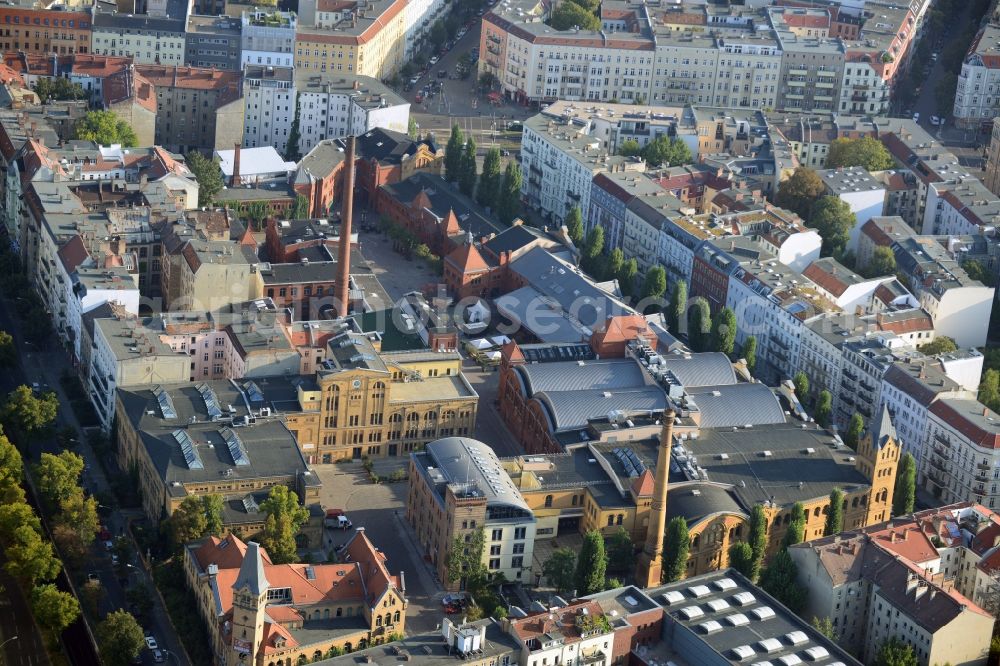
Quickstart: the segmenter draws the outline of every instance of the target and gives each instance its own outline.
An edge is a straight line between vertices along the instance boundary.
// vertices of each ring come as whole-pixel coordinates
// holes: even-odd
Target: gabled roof
[[[59,249],[57,253],[68,275],[74,273],[80,265],[90,258],[89,254],[81,236],[75,235]]]
[[[446,262],[454,266],[464,273],[468,273],[486,271],[490,270],[490,265],[476,247],[474,243],[468,242],[462,244],[445,257]]]

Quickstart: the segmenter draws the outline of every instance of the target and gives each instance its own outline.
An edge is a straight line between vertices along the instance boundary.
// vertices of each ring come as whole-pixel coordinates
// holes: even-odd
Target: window
[[[498,541],[502,540],[503,529],[492,529],[491,540],[494,541]]]
[[[514,531],[514,540],[522,540],[526,538],[526,527],[517,527]]]
[[[492,545],[490,548],[490,555],[493,556],[499,556],[501,552],[501,546],[499,545]]]
[[[501,562],[500,558],[491,558],[489,561],[489,570],[498,570],[500,567],[500,562]]]
[[[553,501],[553,496],[548,494],[545,498],[544,507],[548,508],[552,507]]]
[[[513,546],[513,554],[523,554],[525,550],[525,543],[515,543]]]

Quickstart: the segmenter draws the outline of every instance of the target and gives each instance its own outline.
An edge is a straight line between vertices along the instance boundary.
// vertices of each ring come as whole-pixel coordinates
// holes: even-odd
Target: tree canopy
[[[827,515],[824,532],[826,536],[834,535],[840,533],[843,529],[843,522],[844,516],[843,512],[844,496],[843,491],[838,488],[833,488],[829,496],[829,509]]]
[[[30,586],[34,586],[36,582],[45,582],[53,580],[60,570],[60,562],[54,555],[51,544],[43,540],[39,532],[29,525],[22,525],[14,530],[11,541],[4,547],[7,560],[5,567],[10,574]]]
[[[858,447],[864,428],[864,420],[856,411],[852,416],[844,437],[844,443],[852,449],[856,451]]]
[[[675,335],[680,334],[680,327],[682,323],[686,323],[688,294],[686,281],[682,280],[678,280],[674,284],[671,294],[670,303],[667,313],[667,325],[670,331]]]
[[[828,390],[821,390],[817,397],[814,412],[814,417],[817,423],[824,427],[829,427],[832,415],[832,397]]]
[[[747,542],[735,542],[730,547],[728,552],[729,562],[729,566],[737,570],[749,579],[753,578],[754,557],[752,548]]]
[[[509,161],[505,170],[497,206],[497,216],[502,224],[510,224],[520,215],[521,198],[522,174],[519,164],[515,161]]]
[[[793,383],[796,395],[799,401],[804,403],[808,398],[810,385],[808,376],[804,372],[800,371],[793,376]]]
[[[78,83],[71,82],[68,78],[59,76],[55,78],[39,78],[35,84],[33,89],[38,96],[42,104],[46,104],[50,100],[80,100],[85,99],[87,95],[82,86]]]
[[[1000,371],[991,367],[983,373],[979,387],[978,398],[980,402],[994,411],[1000,411]]]
[[[727,356],[732,354],[734,350],[737,330],[737,323],[735,313],[728,307],[724,307],[713,317],[712,326],[713,350],[726,354]]]
[[[299,504],[298,496],[285,486],[279,485],[272,488],[267,498],[258,507],[267,516],[260,540],[261,544],[265,547],[272,562],[278,564],[297,562],[296,536],[301,526],[308,518],[308,510]]]
[[[824,256],[839,256],[845,252],[850,236],[850,232],[856,221],[856,217],[846,202],[835,196],[824,196],[815,203],[809,216],[808,226],[816,229],[822,239],[822,252]]]
[[[897,467],[897,472],[893,497],[893,515],[907,515],[914,511],[916,483],[916,463],[913,455],[907,451],[901,458]]]
[[[608,541],[606,550],[607,556],[607,568],[609,572],[621,575],[630,573],[635,563],[635,548],[628,531],[621,527]]]
[[[81,611],[79,601],[71,594],[60,590],[52,583],[35,587],[31,592],[31,603],[33,615],[40,625],[58,635],[76,620]]]
[[[641,299],[650,299],[651,301],[658,302],[662,299],[666,291],[667,283],[665,269],[659,265],[654,265],[648,270],[644,280],[641,295]],[[658,305],[646,306],[653,311],[659,309]]]
[[[622,294],[626,297],[630,297],[634,295],[636,284],[636,277],[638,273],[638,267],[636,258],[630,258],[624,262],[617,277]]]
[[[550,25],[556,30],[563,31],[578,27],[582,30],[593,31],[599,30],[601,25],[599,18],[591,11],[570,0],[567,0],[559,4],[551,14]]]
[[[452,127],[451,133],[445,149],[444,165],[445,167],[445,177],[450,182],[459,182],[460,176],[463,161],[463,149],[465,142],[465,136],[459,125],[456,122]]]
[[[96,639],[104,661],[111,666],[128,666],[145,646],[143,630],[134,617],[126,611],[118,610],[108,614],[98,625],[96,629]]]
[[[543,563],[543,574],[550,585],[561,591],[567,592],[573,590],[576,566],[576,554],[572,549],[563,547],[554,550],[548,559]]]
[[[790,521],[783,539],[783,547],[788,547],[802,542],[805,536],[806,518],[804,507],[801,502],[796,502],[793,506],[790,516]]]
[[[807,219],[813,205],[825,193],[825,186],[822,180],[814,170],[808,167],[798,167],[791,176],[780,184],[775,200],[777,205],[792,211],[805,219]]]
[[[604,589],[606,569],[607,563],[604,540],[600,532],[596,530],[590,530],[584,536],[583,544],[577,558],[575,576],[576,591],[578,595],[589,595]]]
[[[831,169],[842,167],[862,167],[869,171],[881,171],[893,168],[894,162],[891,155],[881,142],[872,137],[855,138],[839,138],[830,143],[827,156],[826,168]]]
[[[569,237],[579,249],[584,238],[584,227],[582,219],[582,215],[579,206],[573,206],[567,215],[565,220],[565,224]]]
[[[750,580],[756,582],[759,577],[763,560],[766,554],[768,538],[767,532],[768,526],[768,519],[763,507],[759,504],[755,504],[751,511],[749,526],[749,543],[753,556]]]
[[[77,121],[74,130],[74,138],[80,140],[93,141],[103,146],[119,144],[123,147],[132,147],[136,145],[138,140],[133,128],[113,112],[108,110],[89,111],[88,113]]]
[[[480,176],[476,196],[477,203],[495,212],[503,181],[503,172],[501,166],[501,155],[499,149],[495,147],[489,150],[484,159],[483,169]]]
[[[706,299],[701,296],[690,300],[687,314],[688,318],[688,342],[692,350],[696,352],[704,352],[709,350],[711,343],[711,318],[709,305]]]
[[[679,516],[670,520],[667,527],[663,555],[662,577],[664,582],[673,582],[679,580],[685,576],[687,568],[688,557],[690,546],[690,538],[686,520]]]
[[[222,532],[222,520],[223,498],[219,495],[207,495],[205,496],[189,496],[184,499],[179,507],[174,511],[169,520],[170,531],[175,547],[179,547],[186,543],[206,536],[213,535],[219,536]]]
[[[660,167],[668,167],[691,163],[693,159],[689,148],[682,140],[675,137],[669,137],[664,134],[660,134],[641,149],[641,154],[647,165],[655,168]]]
[[[460,170],[458,179],[460,192],[469,197],[472,197],[475,191],[478,177],[477,172],[477,145],[473,137],[469,136],[461,155]]]
[[[619,144],[618,149],[618,155],[627,157],[640,155],[642,150],[640,144],[635,139],[626,139]]]
[[[873,666],[917,666],[918,660],[911,645],[895,637],[891,637],[878,648]]]
[[[971,278],[979,281],[988,287],[995,287],[997,284],[997,275],[988,271],[981,262],[974,260],[969,260],[962,263],[962,267]]]
[[[206,206],[211,205],[215,196],[222,190],[224,185],[222,172],[217,160],[207,158],[199,152],[193,151],[186,156],[186,164],[197,180],[199,187],[199,206]]]
[[[752,374],[755,368],[756,364],[757,341],[755,336],[749,336],[743,345],[741,352],[742,357],[746,362],[748,371]]]
[[[921,345],[917,347],[918,351],[930,356],[949,353],[957,350],[957,345],[953,339],[947,336],[937,336],[934,341]]]
[[[890,276],[895,274],[897,270],[897,266],[894,253],[890,247],[876,247],[873,252],[872,258],[863,273],[868,277],[873,277]]]
[[[49,392],[37,397],[29,386],[21,385],[9,393],[6,401],[0,411],[0,419],[9,426],[13,426],[19,432],[27,436],[31,436],[46,428],[55,420],[58,409],[58,401],[54,393]]]
[[[807,591],[797,582],[797,566],[788,551],[783,549],[773,556],[768,567],[762,572],[759,583],[761,588],[773,596],[795,613],[801,613],[805,605],[808,596]]]
[[[70,451],[64,451],[57,455],[42,452],[39,463],[35,466],[40,491],[45,501],[51,508],[55,508],[75,494],[81,492],[79,481],[84,468],[84,462],[82,457]]]

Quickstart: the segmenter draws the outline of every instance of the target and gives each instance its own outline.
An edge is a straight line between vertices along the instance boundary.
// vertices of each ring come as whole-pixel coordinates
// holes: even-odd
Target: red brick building
[[[336,254],[340,239],[340,225],[337,220],[317,219],[291,220],[272,219],[267,220],[265,235],[265,244],[268,260],[274,263],[298,262],[303,258],[312,258],[314,249],[324,245],[331,253]],[[357,246],[358,237],[356,231],[351,238],[352,245]]]
[[[0,48],[4,51],[12,50],[41,55],[84,53],[89,53],[91,39],[91,16],[84,12],[57,12],[45,9],[31,9],[12,6],[1,6],[0,11]]]
[[[419,172],[442,174],[444,153],[431,140],[414,141],[404,134],[380,128],[376,128],[356,138],[355,200],[360,203],[372,203],[378,190],[383,185],[400,182]],[[310,203],[309,216],[322,217],[329,214],[331,205],[339,200],[344,160],[344,145],[342,140],[323,140],[303,157],[294,178],[293,187],[296,194],[306,197]]]

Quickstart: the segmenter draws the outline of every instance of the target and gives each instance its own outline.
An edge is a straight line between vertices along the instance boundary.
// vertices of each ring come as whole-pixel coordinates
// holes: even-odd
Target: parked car
[[[915,122],[919,122],[920,117],[920,113],[919,112],[915,112],[913,115],[912,120]]]
[[[328,509],[323,523],[327,527],[338,529],[350,529],[353,525],[342,509]]]
[[[100,584],[100,579],[97,573],[92,572],[88,574],[87,579],[88,577],[88,582],[96,582],[94,583]]]
[[[506,157],[510,157],[511,155],[511,151],[507,149],[502,149],[501,152],[501,156]]]
[[[145,636],[145,641],[146,645],[149,650],[157,650],[158,646],[157,642],[155,638],[152,634],[147,632]]]
[[[523,124],[518,121],[512,121],[507,123],[506,128],[508,131],[521,132],[523,131]]]
[[[439,60],[439,57],[435,55],[436,56],[432,56],[429,60],[430,65],[436,65]]]
[[[418,105],[419,104],[423,102],[424,96],[422,92],[418,92],[415,97],[415,101]]]
[[[438,71],[438,75],[437,75],[439,79],[443,79],[448,77],[448,71],[444,69]]]
[[[164,655],[161,650],[157,649],[153,649],[152,654],[154,663],[164,663],[165,659]]]
[[[935,126],[942,125],[943,123],[943,119],[935,115],[930,116],[930,121],[931,125]]]

